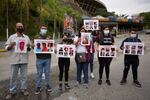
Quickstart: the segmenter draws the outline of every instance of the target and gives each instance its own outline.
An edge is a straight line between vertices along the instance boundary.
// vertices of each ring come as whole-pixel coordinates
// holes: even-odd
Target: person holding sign
[[[87,51],[86,46],[81,44],[81,36],[82,32],[85,32],[85,30],[83,27],[79,32],[78,36],[75,37],[74,42],[76,46],[76,55],[75,59],[77,66],[77,85],[80,84],[81,84],[81,75],[83,70],[84,78],[84,84],[85,88],[88,88],[89,79],[88,76],[88,62]]]
[[[24,29],[24,27],[22,23],[18,22],[17,24],[16,22],[16,27],[17,33],[14,34],[9,37],[6,43],[6,47],[4,48],[9,51],[10,51],[11,55],[10,59],[11,69],[10,85],[9,89],[9,93],[6,97],[6,99],[10,99],[16,94],[17,88],[16,84],[18,71],[20,70],[21,82],[21,93],[26,96],[29,94],[27,90],[27,73],[28,57],[28,51],[30,51],[30,40],[28,36],[24,34],[23,35]],[[17,49],[15,48],[19,48],[19,50]]]
[[[65,84],[65,89],[70,89],[70,87],[68,83],[69,72],[70,62],[70,58],[68,57],[59,57],[58,61],[59,69],[59,90],[62,90],[63,82],[62,83],[63,79],[63,74],[65,74],[65,83],[64,86]],[[56,51],[60,54],[65,54],[65,52],[68,56],[71,51],[70,50],[70,49],[66,47],[65,49],[64,47],[64,51],[61,47],[60,50]],[[68,36],[65,34],[63,37],[63,38],[60,44],[66,44],[66,45],[70,43],[69,41],[70,41]],[[73,39],[72,42],[73,44]]]
[[[109,79],[110,69],[111,60],[112,62],[112,57],[99,57],[98,55],[99,65],[99,79],[98,84],[101,85],[102,84],[102,80],[103,70],[105,67],[106,77],[106,82],[110,87],[111,83]],[[114,44],[114,40],[113,36],[111,36],[109,28],[106,26],[105,28],[104,26],[102,33],[98,35],[97,39],[96,43],[97,41],[97,49],[99,53],[99,45],[113,45]]]
[[[36,87],[35,94],[39,94],[41,91],[42,80],[42,76],[43,72],[45,76],[46,89],[49,93],[50,91],[51,93],[52,89],[50,85],[50,75],[51,59],[51,54],[49,53],[44,54],[42,53],[36,53],[36,67],[37,71],[36,78]],[[47,26],[43,25],[42,25],[40,29],[40,34],[36,36],[35,35],[35,39],[45,40],[49,40],[51,39],[49,35],[48,37],[47,30]],[[47,46],[46,48],[46,43],[38,44],[37,42],[37,51],[48,51]],[[43,49],[40,48],[43,47]],[[34,44],[33,47],[34,49]]]
[[[133,78],[133,83],[136,85],[134,86],[141,87],[141,85],[139,81],[138,80],[138,72],[137,72],[139,64],[139,59],[138,55],[129,55],[125,54],[124,59],[124,64],[125,68],[124,66],[123,76],[121,81],[120,84],[123,85],[127,83],[127,78],[128,72],[130,68],[130,64],[132,66]],[[137,42],[141,42],[141,40],[137,38],[136,29],[132,29],[132,31],[130,33],[130,37],[125,39],[125,41],[124,39],[120,47],[121,50],[125,49],[124,47],[124,43],[127,42],[134,42],[132,43]],[[129,52],[127,51],[128,49],[127,45],[126,48],[127,49],[126,52]]]

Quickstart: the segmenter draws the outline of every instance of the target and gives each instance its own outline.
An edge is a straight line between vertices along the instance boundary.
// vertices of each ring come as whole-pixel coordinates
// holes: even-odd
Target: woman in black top
[[[65,89],[70,89],[70,87],[68,83],[69,70],[70,64],[70,58],[67,58],[59,57],[58,61],[59,71],[59,90],[62,90],[63,81],[62,83],[63,79],[63,74],[65,74],[65,81],[64,86],[65,84]],[[69,39],[67,35],[64,35],[62,40],[60,44],[70,44],[74,42],[70,39]]]
[[[99,65],[99,79],[98,84],[101,85],[102,83],[102,78],[103,70],[105,67],[106,77],[106,83],[109,85],[111,85],[111,83],[109,79],[110,69],[110,64],[112,60],[112,58],[108,57],[103,58],[105,57],[99,57],[98,55]],[[113,35],[112,37],[111,35],[108,27],[104,27],[104,28],[101,34],[100,33],[97,39],[97,44],[100,45],[113,45],[114,41]],[[97,49],[98,51],[98,48]]]

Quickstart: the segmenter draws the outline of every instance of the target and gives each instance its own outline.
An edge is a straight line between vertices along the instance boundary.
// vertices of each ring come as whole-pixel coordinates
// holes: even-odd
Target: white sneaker
[[[82,73],[81,78],[84,78],[84,75]]]
[[[93,80],[95,77],[93,73],[92,72],[90,76]]]

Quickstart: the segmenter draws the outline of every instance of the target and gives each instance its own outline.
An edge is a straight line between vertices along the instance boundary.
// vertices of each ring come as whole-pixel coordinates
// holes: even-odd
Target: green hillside
[[[62,33],[63,27],[63,22],[64,14],[66,13],[70,15],[70,16],[74,16],[79,20],[81,17],[81,13],[80,11],[75,9],[74,5],[72,6],[69,4],[64,3],[62,0],[0,0],[0,36],[0,40],[6,40],[6,36],[7,20],[7,11],[8,13],[8,21],[9,35],[13,34],[15,31],[15,23],[19,21],[22,22],[25,26],[26,31],[29,35],[31,37],[38,33],[40,25],[43,24],[47,24],[49,28],[49,34],[51,34],[51,35],[55,32],[57,37],[57,33],[59,32]]]

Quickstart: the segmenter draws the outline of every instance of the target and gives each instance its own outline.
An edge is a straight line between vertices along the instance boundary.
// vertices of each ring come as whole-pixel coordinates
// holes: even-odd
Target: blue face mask
[[[47,32],[47,29],[41,29],[40,32],[41,35],[45,36]]]
[[[135,37],[138,35],[134,34],[129,35],[133,38],[137,38]]]

